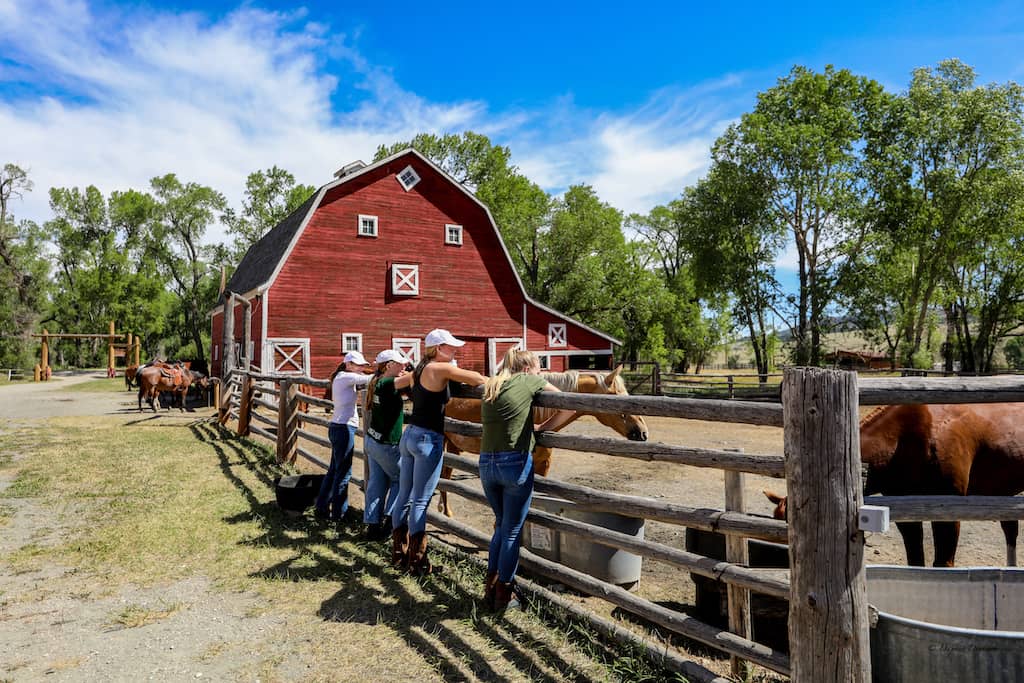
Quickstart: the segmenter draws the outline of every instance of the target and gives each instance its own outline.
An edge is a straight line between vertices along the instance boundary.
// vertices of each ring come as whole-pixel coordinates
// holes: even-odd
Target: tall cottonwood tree
[[[822,334],[827,331],[827,312],[836,300],[851,257],[866,234],[864,223],[859,217],[867,195],[860,171],[863,130],[873,119],[883,90],[876,82],[828,65],[822,74],[797,66],[773,88],[759,94],[754,110],[746,114],[715,143],[714,163],[727,163],[739,171],[755,177],[750,182],[764,188],[766,218],[786,231],[797,256],[798,289],[788,300],[788,305],[778,311],[789,324],[795,343],[794,361],[799,364],[819,364]]]
[[[236,265],[249,248],[309,198],[316,189],[313,185],[298,184],[293,174],[275,165],[268,169],[256,171],[248,175],[240,213],[230,208],[225,210],[223,220],[229,234],[233,235],[232,260]]]

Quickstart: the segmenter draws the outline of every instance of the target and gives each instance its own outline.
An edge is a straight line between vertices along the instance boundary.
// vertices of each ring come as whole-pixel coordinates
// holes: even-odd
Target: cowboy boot
[[[408,566],[411,573],[416,576],[422,576],[429,575],[433,568],[427,555],[427,533],[424,531],[410,535],[409,539],[408,560]]]
[[[520,609],[521,605],[517,592],[517,588],[514,582],[497,582],[495,588],[495,593],[494,612],[499,613],[508,610]]]
[[[498,582],[498,575],[497,571],[489,571],[485,576],[483,600],[482,601],[485,608],[490,611],[494,611],[495,605],[495,600],[496,586]]]
[[[406,569],[408,566],[408,557],[409,541],[408,528],[405,524],[392,531],[392,551],[391,562],[393,567],[397,569]]]

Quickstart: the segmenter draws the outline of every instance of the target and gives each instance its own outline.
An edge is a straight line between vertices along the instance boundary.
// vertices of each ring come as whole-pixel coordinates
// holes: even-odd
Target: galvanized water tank
[[[869,603],[879,611],[877,623],[871,630],[871,649],[873,680],[879,683],[902,683],[942,681],[1001,682],[1024,681],[1024,569],[979,568],[965,569],[942,569],[894,566],[868,566],[867,573]]]
[[[641,576],[642,556],[599,544],[572,534],[551,529],[527,522],[523,535],[523,546],[536,554],[608,582],[630,589],[637,585]],[[530,506],[541,511],[593,525],[602,527],[640,539],[644,538],[644,520],[612,513],[581,510],[574,502],[535,493]]]

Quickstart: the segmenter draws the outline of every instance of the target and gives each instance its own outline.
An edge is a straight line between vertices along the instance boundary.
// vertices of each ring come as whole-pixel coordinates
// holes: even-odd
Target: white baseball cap
[[[435,346],[443,344],[449,345],[455,347],[462,347],[466,342],[455,338],[448,330],[442,329],[435,329],[428,333],[425,339],[425,346]]]
[[[349,351],[344,357],[344,362],[348,363],[349,362],[354,363],[358,365],[369,365],[369,362],[365,360],[364,356],[358,351]]]
[[[378,354],[375,359],[377,364],[381,364],[393,361],[404,364],[408,362],[408,360],[400,351],[392,349],[386,349]]]

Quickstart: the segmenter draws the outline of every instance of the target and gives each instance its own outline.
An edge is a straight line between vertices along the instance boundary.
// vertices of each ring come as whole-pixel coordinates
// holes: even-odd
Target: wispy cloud
[[[0,125],[4,141],[3,161],[27,166],[38,189],[13,209],[21,216],[44,221],[49,215],[46,188],[94,184],[103,191],[146,187],[149,178],[169,172],[222,190],[237,206],[247,173],[276,164],[292,171],[300,181],[315,184],[328,181],[333,171],[356,157],[369,161],[378,145],[409,138],[419,132],[457,132],[471,128],[513,148],[514,160],[530,178],[555,193],[575,183],[590,183],[604,200],[628,212],[643,212],[674,197],[707,168],[710,144],[735,113],[727,104],[743,82],[735,76],[688,90],[664,89],[632,111],[596,112],[577,107],[569,95],[536,110],[492,111],[486,101],[431,102],[397,83],[387,65],[371,64],[358,49],[358,37],[310,20],[303,12],[269,12],[245,5],[224,17],[118,10],[91,5],[83,0],[0,0]],[[341,111],[334,103],[339,92],[355,103]],[[219,229],[208,237],[223,239]]]

